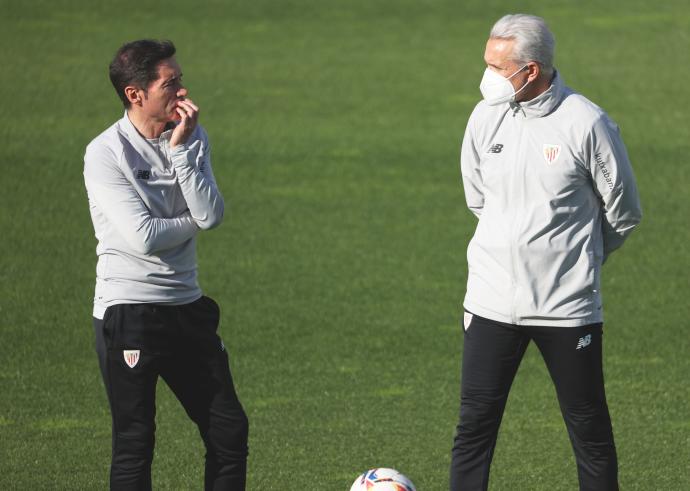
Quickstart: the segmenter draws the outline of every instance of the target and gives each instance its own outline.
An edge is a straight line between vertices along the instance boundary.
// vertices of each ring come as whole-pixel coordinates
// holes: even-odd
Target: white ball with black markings
[[[376,468],[369,470],[358,476],[352,485],[349,491],[416,491],[414,484],[404,475],[395,469],[385,468]]]

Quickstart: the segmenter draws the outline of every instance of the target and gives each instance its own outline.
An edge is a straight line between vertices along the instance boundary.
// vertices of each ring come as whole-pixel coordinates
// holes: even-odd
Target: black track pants
[[[602,365],[602,324],[596,324],[579,327],[543,327],[517,326],[493,321],[474,315],[465,329],[462,366],[460,418],[452,452],[450,491],[469,491],[488,489],[489,471],[500,423],[513,379],[530,340],[535,342],[542,355],[556,388],[559,402],[576,458],[580,489],[602,491],[617,490],[617,459],[608,409],[605,398]]]
[[[103,320],[94,319],[97,353],[112,413],[112,455],[110,483],[111,490],[150,490],[155,428],[155,395],[158,376],[162,377],[182,404],[190,418],[196,423],[206,448],[205,490],[245,490],[248,422],[234,389],[225,348],[216,333],[219,320],[218,304],[206,296],[192,303],[176,306],[153,304],[127,304],[111,306],[106,311]]]

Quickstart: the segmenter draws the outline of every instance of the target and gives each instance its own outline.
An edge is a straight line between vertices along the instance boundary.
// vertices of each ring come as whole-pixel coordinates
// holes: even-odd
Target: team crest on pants
[[[125,362],[130,368],[134,368],[137,364],[139,360],[140,356],[140,350],[123,350],[123,354]]]
[[[558,158],[560,154],[561,149],[561,145],[549,144],[543,144],[543,154],[546,161],[549,165],[553,164]]]

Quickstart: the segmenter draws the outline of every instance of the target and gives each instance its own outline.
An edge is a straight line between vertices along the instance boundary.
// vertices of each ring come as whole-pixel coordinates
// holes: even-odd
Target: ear
[[[134,86],[126,86],[124,90],[125,96],[131,105],[136,105],[141,106],[144,97],[145,91]]]
[[[541,65],[538,64],[540,63],[534,62],[530,62],[527,64],[528,70],[528,81],[531,82],[538,79],[540,76],[542,72]]]

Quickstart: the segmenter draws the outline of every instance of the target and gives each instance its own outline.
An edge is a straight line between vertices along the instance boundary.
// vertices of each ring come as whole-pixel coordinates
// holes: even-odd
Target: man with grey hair
[[[484,56],[487,67],[480,85],[483,97],[469,118],[461,149],[461,171],[467,205],[479,220],[467,252],[469,270],[465,302],[460,418],[452,452],[450,490],[486,490],[498,431],[512,381],[529,342],[534,340],[549,370],[576,458],[581,490],[618,490],[616,453],[604,388],[602,364],[602,309],[599,274],[604,260],[623,243],[642,217],[634,175],[617,126],[602,109],[564,85],[559,73],[553,68],[554,38],[542,18],[522,14],[503,16],[491,30]]]

